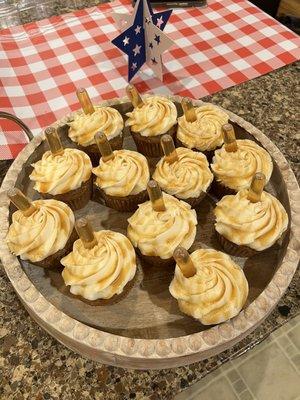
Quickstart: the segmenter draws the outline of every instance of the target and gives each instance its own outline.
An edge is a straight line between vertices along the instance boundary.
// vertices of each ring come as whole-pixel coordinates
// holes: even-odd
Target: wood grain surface
[[[50,303],[69,316],[89,326],[111,333],[131,338],[158,339],[177,337],[202,331],[208,329],[197,321],[181,313],[177,305],[177,301],[170,295],[168,287],[173,275],[174,267],[164,269],[146,265],[138,261],[138,271],[135,278],[126,288],[123,294],[108,301],[102,300],[90,302],[69,293],[69,289],[65,286],[61,276],[61,270],[44,270],[26,262],[22,262],[24,270],[34,285]],[[251,303],[267,286],[279,266],[287,245],[288,237],[288,232],[281,246],[275,246],[259,255],[248,259],[234,257],[235,261],[243,268],[249,283],[250,290],[247,305]],[[122,213],[108,208],[91,200],[85,208],[75,213],[77,217],[85,216],[90,220],[95,230],[110,229],[126,234],[127,219],[132,213]],[[208,195],[196,209],[198,217],[198,224],[196,241],[192,249],[199,247],[207,247],[222,250],[215,236],[213,222],[213,210],[216,200],[212,195]],[[33,189],[33,185],[28,177],[32,169],[31,163],[40,159],[47,146],[44,141],[30,157],[18,178],[17,185],[27,195],[32,198],[39,198],[38,194]],[[274,171],[267,189],[281,201],[289,212],[287,193],[278,167],[274,164]],[[238,138],[254,138],[241,128],[233,123]],[[135,149],[134,143],[127,131],[124,148]],[[75,145],[67,138],[66,129],[62,129],[63,144],[70,147]],[[151,159],[151,169],[153,170],[156,160]]]

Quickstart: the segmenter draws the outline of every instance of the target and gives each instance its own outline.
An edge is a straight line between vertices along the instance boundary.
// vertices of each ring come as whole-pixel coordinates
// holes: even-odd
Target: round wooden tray
[[[168,287],[173,275],[173,268],[159,268],[138,263],[138,269],[135,279],[131,282],[129,290],[117,300],[112,302],[102,301],[89,302],[72,295],[64,284],[59,271],[44,270],[21,260],[10,253],[5,241],[13,209],[5,192],[15,185],[31,198],[39,198],[28,177],[32,169],[31,164],[39,159],[47,148],[43,135],[34,138],[18,156],[10,168],[2,184],[0,195],[0,253],[5,270],[23,304],[32,317],[48,332],[66,346],[89,358],[113,365],[141,369],[168,368],[192,363],[213,356],[241,340],[263,321],[276,305],[288,286],[299,262],[299,230],[300,192],[296,179],[287,162],[277,147],[260,131],[236,115],[226,110],[234,127],[238,138],[251,138],[264,147],[273,157],[274,169],[271,179],[266,189],[280,200],[289,214],[290,222],[288,230],[280,245],[251,258],[233,258],[244,269],[250,288],[248,300],[244,309],[238,316],[227,322],[213,327],[207,327],[180,312],[176,300],[169,294]],[[95,229],[110,229],[126,233],[127,221],[130,213],[119,213],[91,200],[85,208],[75,213],[77,217],[85,215],[90,219]],[[194,247],[200,246],[221,249],[214,235],[213,218],[213,208],[216,200],[210,195],[197,207],[198,225],[196,241]],[[75,147],[68,137],[66,122],[72,118],[71,114],[55,124],[61,127],[60,131],[64,144],[69,147]],[[116,107],[123,115],[132,108],[126,99],[108,101],[102,104]],[[136,149],[129,133],[125,135],[124,148]],[[181,98],[172,96],[180,115],[181,111],[180,103]],[[203,105],[202,101],[194,101],[194,105]]]

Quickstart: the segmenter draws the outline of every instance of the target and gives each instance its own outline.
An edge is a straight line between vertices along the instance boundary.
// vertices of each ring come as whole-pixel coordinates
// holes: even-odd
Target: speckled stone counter
[[[228,360],[245,352],[260,342],[274,330],[299,313],[300,283],[299,268],[288,290],[278,306],[262,325],[246,338],[234,347],[214,357],[186,367],[157,371],[131,371],[104,365],[87,360],[66,348],[42,330],[29,316],[20,303],[2,268],[0,268],[0,399],[31,399],[41,400],[46,399],[81,399],[109,399],[168,400],[173,398],[176,393],[199,380],[204,376]],[[300,87],[300,63],[295,63],[267,75],[226,90],[203,99],[210,101],[234,112],[260,129],[275,142],[290,163],[299,180],[300,171],[299,164],[299,147],[300,135],[297,131],[297,108],[295,88]],[[0,180],[1,182],[11,162],[7,161],[0,161]]]

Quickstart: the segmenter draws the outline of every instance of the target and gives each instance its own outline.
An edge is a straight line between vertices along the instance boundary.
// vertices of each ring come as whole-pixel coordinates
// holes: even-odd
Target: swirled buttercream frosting
[[[139,249],[143,255],[150,256],[158,256],[163,259],[171,258],[176,247],[180,245],[186,249],[190,248],[194,241],[196,234],[197,219],[195,210],[192,210],[190,205],[171,196],[164,193],[163,198],[166,209],[165,211],[154,211],[150,201],[140,204],[137,210],[128,220],[129,224],[127,234],[133,245]]]
[[[210,170],[206,157],[202,153],[193,151],[186,148],[180,147],[175,150],[178,156],[178,160],[170,163],[163,157],[157,164],[153,177],[159,184],[162,189],[168,193],[182,199],[194,198],[199,197],[202,191],[206,192],[213,179],[213,175]]]
[[[70,287],[70,292],[75,295],[79,295],[88,300],[108,299],[117,294],[121,294],[125,286],[134,277],[136,270],[136,256],[132,245],[128,239],[120,233],[107,230],[103,230],[95,233],[97,243],[91,250],[84,247],[83,243],[80,239],[74,242],[73,251],[66,256],[61,260],[61,264],[65,267],[62,273],[65,284]]]
[[[170,100],[164,97],[158,96],[150,96],[143,99],[144,104],[142,106],[134,108],[132,112],[127,113],[128,118],[125,125],[129,126],[132,132],[140,133],[143,136],[148,137],[161,135],[167,132],[176,124],[177,116],[177,110],[175,104]]]
[[[34,168],[29,178],[35,182],[34,189],[41,193],[48,193],[52,195],[62,194],[77,189],[90,178],[92,170],[92,165],[90,159],[87,154],[77,149],[65,148],[62,154],[54,155],[49,151],[47,151],[43,154],[42,159],[31,165]]]
[[[271,176],[273,169],[273,165],[272,160],[267,151],[253,141],[251,140],[245,139],[243,140],[237,140],[237,151],[233,152],[227,152],[224,145],[221,149],[216,150],[211,167],[216,178],[220,182],[225,186],[234,190],[238,191],[242,189],[250,187],[253,176],[258,172],[263,173],[266,177],[266,182],[268,182]]]
[[[50,200],[36,200],[31,203],[36,209],[30,216],[26,216],[19,210],[13,213],[12,218],[12,224],[10,225],[7,237],[7,243],[12,253],[24,260],[28,260],[32,262],[39,262],[52,255],[58,251],[64,248],[74,228],[74,215],[71,209],[65,203],[52,199]]]
[[[247,197],[249,190],[245,189],[240,191],[235,195],[231,195],[225,196],[218,202],[214,211],[216,219],[215,227],[216,231],[230,241],[238,245],[244,245],[257,251],[262,251],[272,246],[281,236],[286,231],[288,224],[288,216],[282,204],[273,195],[263,191],[260,202],[252,203]]]
[[[186,278],[182,273],[178,265],[176,265],[175,274],[169,288],[171,295],[178,300],[178,304],[181,311],[199,320],[202,324],[207,325],[217,324],[225,321],[235,316],[240,312],[246,301],[248,294],[248,283],[242,270],[229,256],[221,252],[210,249],[198,249],[190,255],[196,269],[196,274],[190,278]]]
[[[217,107],[211,104],[206,104],[199,107],[195,107],[195,110],[197,118],[194,122],[187,121],[184,115],[178,118],[178,123],[177,138],[187,147],[191,149],[194,148],[201,151],[209,151],[221,146],[223,144],[222,125],[228,123],[229,118],[227,114]]]
[[[107,194],[113,196],[119,196],[124,197],[130,195],[134,195],[146,190],[147,184],[150,178],[149,170],[147,160],[143,155],[137,152],[128,150],[116,150],[114,153],[114,158],[105,162],[101,157],[99,166],[93,169],[93,172],[96,176],[96,185],[100,187]]]
[[[95,144],[95,134],[100,131],[104,133],[109,140],[121,134],[124,127],[123,119],[120,113],[115,109],[111,107],[95,107],[94,113],[90,114],[79,113],[74,115],[74,121],[68,123],[70,127],[68,134],[71,140],[85,147],[90,145]]]

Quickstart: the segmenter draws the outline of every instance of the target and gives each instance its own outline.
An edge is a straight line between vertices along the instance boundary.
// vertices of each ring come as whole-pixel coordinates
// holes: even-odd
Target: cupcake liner
[[[234,190],[225,186],[220,182],[217,181],[216,178],[215,178],[211,186],[211,191],[217,198],[221,198],[226,195],[235,195],[237,192]]]
[[[247,246],[243,245],[238,245],[230,241],[216,231],[217,236],[219,241],[221,245],[225,251],[228,254],[240,257],[245,257],[245,258],[253,256],[260,253],[260,252],[257,251]]]
[[[141,253],[141,251],[137,248],[135,248],[136,252],[140,259],[146,263],[147,264],[161,267],[165,267],[173,265],[175,265],[175,261],[173,258],[173,257],[166,259],[162,259],[161,257],[157,256],[147,256]]]
[[[173,196],[178,198],[178,199],[183,201],[191,205],[192,208],[194,208],[198,205],[199,205],[202,200],[206,197],[207,193],[210,189],[211,184],[207,189],[207,191],[206,192],[202,191],[198,197],[192,198],[183,199],[176,196]]]
[[[88,146],[83,146],[79,144],[77,144],[78,149],[88,154],[94,167],[99,165],[99,161],[101,157],[97,144],[93,144]],[[119,150],[123,148],[123,133],[120,134],[120,135],[109,140],[112,150]]]
[[[41,197],[47,199],[54,199],[65,203],[74,211],[78,210],[84,207],[88,203],[91,198],[92,192],[92,176],[85,182],[83,182],[81,186],[77,189],[62,194],[52,195],[48,193],[40,193]]]
[[[57,252],[38,262],[32,262],[30,261],[31,264],[44,268],[51,268],[62,267],[61,263],[60,265],[60,260],[65,256],[72,251],[73,245],[73,244],[78,238],[77,232],[74,228],[66,244],[63,249],[57,251]]]
[[[125,197],[111,196],[107,194],[100,188],[94,183],[93,188],[93,200],[102,204],[104,203],[106,206],[122,212],[135,211],[138,207],[139,204],[143,203],[148,200],[148,194],[146,190],[134,195],[130,195]]]
[[[137,273],[136,273],[134,277],[129,281],[128,281],[124,287],[122,292],[120,294],[116,294],[112,296],[112,297],[108,299],[104,299],[90,300],[86,299],[80,295],[76,295],[71,293],[70,291],[70,287],[68,285],[68,295],[74,299],[78,299],[86,304],[90,305],[91,306],[106,306],[115,304],[119,302],[125,298],[134,285],[136,279]]]
[[[166,134],[168,134],[172,136],[173,140],[175,139],[176,130],[176,126],[174,126],[171,128],[165,133],[161,135],[154,136],[148,137],[143,136],[139,133],[133,132],[131,130],[131,134],[135,142],[138,152],[148,157],[160,157],[164,155],[160,142],[162,136]]]
[[[205,155],[209,163],[211,163],[212,159],[214,155],[214,153],[217,148],[213,150],[208,150],[202,151],[196,148],[192,148],[191,150],[196,152],[200,152]],[[181,147],[190,148],[187,146],[176,137],[176,147]]]

